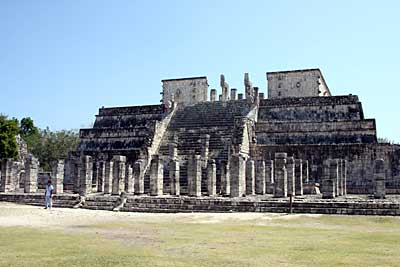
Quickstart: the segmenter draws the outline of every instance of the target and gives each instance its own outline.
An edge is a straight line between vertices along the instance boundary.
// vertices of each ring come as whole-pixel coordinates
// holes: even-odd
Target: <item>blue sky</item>
[[[243,91],[243,72],[249,72],[254,85],[266,92],[265,72],[270,71],[310,68],[320,68],[333,94],[339,95],[352,93],[358,95],[363,104],[365,117],[377,119],[378,136],[387,138],[400,142],[399,104],[400,98],[398,77],[400,73],[400,1],[266,1],[182,1],[100,1],[43,1],[1,0],[0,8],[0,112],[20,118],[31,116],[41,128],[47,126],[55,130],[87,127],[92,123],[99,107],[153,104],[160,103],[161,79],[208,75],[210,88],[219,88],[219,76],[222,72],[231,86]]]

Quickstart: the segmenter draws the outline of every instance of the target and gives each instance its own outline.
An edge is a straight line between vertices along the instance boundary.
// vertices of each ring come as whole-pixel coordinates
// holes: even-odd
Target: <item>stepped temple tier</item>
[[[220,76],[220,89],[209,89],[207,77],[197,77],[162,80],[161,104],[139,106],[100,108],[92,128],[80,130],[80,143],[77,151],[70,153],[67,159],[55,162],[53,171],[49,176],[57,185],[56,205],[74,206],[83,208],[128,211],[258,211],[287,212],[290,202],[290,212],[357,214],[400,215],[400,145],[378,143],[375,119],[364,117],[362,105],[357,95],[334,96],[319,69],[266,72],[268,88],[267,95],[252,84],[249,74],[244,74],[243,90],[230,87],[224,75]],[[37,169],[37,161],[31,156],[23,159],[18,163],[4,159],[1,166],[0,200],[10,200],[36,203],[40,197],[34,193],[42,188],[43,179]],[[18,193],[25,190],[26,194]]]

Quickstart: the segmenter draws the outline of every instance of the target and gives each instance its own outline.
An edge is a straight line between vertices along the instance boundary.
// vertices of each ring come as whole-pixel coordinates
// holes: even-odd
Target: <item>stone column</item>
[[[300,159],[295,159],[294,166],[295,164],[295,195],[301,196],[302,194],[303,196],[303,181],[302,172],[303,174],[302,167],[302,160]]]
[[[134,163],[134,168],[133,172],[134,178],[134,190],[135,194],[144,194],[144,172],[145,164],[143,160],[141,158]]]
[[[112,161],[106,161],[105,164],[105,168],[104,185],[104,193],[107,194],[111,194],[112,192],[113,171],[114,167],[114,162]]]
[[[207,187],[208,195],[211,196],[216,196],[216,165],[215,160],[210,160],[208,161],[207,170]]]
[[[216,101],[217,90],[215,89],[211,89],[210,92],[210,101],[212,102]]]
[[[265,182],[266,186],[266,193],[269,194],[273,194],[274,192],[274,164],[273,160],[269,160],[265,161],[265,174],[266,178]]]
[[[128,193],[134,193],[134,184],[133,169],[131,165],[130,164],[126,164],[125,171],[125,192]]]
[[[180,164],[178,160],[175,159],[170,161],[169,169],[170,189],[170,194],[179,196],[180,194]]]
[[[266,193],[266,189],[265,166],[265,162],[262,160],[260,160],[256,162],[255,181],[255,193],[258,194],[264,195]]]
[[[231,191],[230,190],[230,172],[229,167],[230,169],[229,162],[225,161],[222,161],[221,164],[221,195],[225,196],[229,196]]]
[[[53,161],[52,172],[52,176],[51,174],[52,179],[52,183],[54,188],[54,192],[55,194],[59,194],[63,193],[64,172],[64,160],[58,160],[54,162]],[[36,176],[36,181],[37,179],[37,174]]]
[[[193,155],[188,161],[188,190],[189,196],[201,197],[201,176],[202,172],[201,167],[201,159],[199,155]]]
[[[265,98],[265,97],[264,93],[260,92],[259,95],[259,99],[261,100]]]
[[[113,168],[112,191],[112,195],[118,195],[122,192],[124,191],[125,183],[125,174],[126,156],[114,155],[113,158]]]
[[[379,199],[384,199],[386,195],[386,189],[385,182],[386,176],[384,164],[384,160],[382,159],[376,159],[374,163],[374,198]]]
[[[254,195],[255,193],[255,164],[254,160],[248,159],[246,165],[246,195]]]
[[[234,101],[235,100],[236,100],[237,89],[235,88],[231,88],[230,96],[230,100]]]
[[[239,93],[238,96],[238,100],[243,100],[243,96],[244,98],[243,93]]]
[[[331,175],[334,183],[335,193],[335,197],[339,196],[339,159],[333,159],[330,164]]]
[[[346,196],[347,194],[347,162],[348,164],[347,160],[343,160],[343,172],[342,170],[343,178],[343,195]]]
[[[24,192],[27,193],[32,193],[37,192],[38,186],[37,188],[39,163],[37,159],[32,156],[31,156],[26,159],[25,164],[25,173],[24,188]],[[61,183],[61,192],[59,193],[62,193],[62,180]],[[62,165],[62,167],[62,177],[64,170]],[[56,188],[56,184],[54,184],[54,189],[57,190]]]
[[[303,183],[308,184],[309,182],[309,169],[308,160],[303,160],[302,163],[302,171]]]
[[[292,157],[287,157],[286,167],[287,169],[287,184],[288,182],[287,191],[288,195],[295,195],[295,171],[294,158]]]
[[[154,155],[152,161],[151,159],[150,174],[150,194],[153,196],[162,196],[163,194],[163,162],[159,157],[159,155]]]
[[[80,195],[84,196],[92,192],[92,184],[93,168],[93,164],[91,156],[86,155],[82,155],[84,156],[81,156],[81,160],[80,181]]]
[[[338,188],[338,195],[341,196],[344,194],[343,183],[343,161],[344,160],[340,159],[338,161],[338,184],[337,182]]]
[[[98,161],[98,179],[97,188],[97,192],[104,192],[105,174],[105,163],[104,161],[100,161],[99,163]]]
[[[178,155],[177,144],[176,142],[170,142],[169,145],[169,158],[172,160],[177,159]]]
[[[274,197],[287,197],[287,172],[286,167],[287,153],[276,153],[275,155],[274,170]]]
[[[72,160],[72,165],[73,183],[73,192],[76,193],[80,193],[80,185],[81,179],[80,181],[81,173],[82,163],[80,158],[76,158]]]
[[[335,160],[325,160],[323,163],[323,174],[322,193],[322,197],[325,199],[331,199],[335,198],[335,183],[334,176],[336,171],[337,174],[337,161]]]
[[[201,141],[201,158],[203,162],[203,166],[201,167],[205,168],[207,167],[207,166],[209,151],[209,147],[210,135],[206,134],[202,136]]]
[[[230,168],[231,190],[231,197],[241,197],[245,195],[246,189],[246,176],[245,169],[246,165],[244,156],[239,155],[232,155],[230,159],[230,164],[229,162]]]

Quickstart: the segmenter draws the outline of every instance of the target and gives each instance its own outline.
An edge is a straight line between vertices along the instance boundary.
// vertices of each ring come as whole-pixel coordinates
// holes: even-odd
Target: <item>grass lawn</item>
[[[231,220],[212,223],[192,222],[180,222],[176,220],[169,222],[129,222],[125,221],[77,226],[73,228],[47,230],[42,228],[16,227],[0,227],[0,266],[172,266],[354,266],[400,266],[400,219],[391,217],[333,216],[322,216],[318,217],[298,216],[293,218],[258,221]]]

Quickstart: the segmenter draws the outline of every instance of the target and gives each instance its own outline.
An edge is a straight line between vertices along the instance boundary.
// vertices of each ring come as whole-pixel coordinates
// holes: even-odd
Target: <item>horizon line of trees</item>
[[[0,158],[12,158],[16,160],[19,152],[18,145],[16,141],[16,137],[18,133],[27,144],[29,152],[39,159],[40,167],[45,171],[51,171],[51,163],[56,160],[61,159],[66,159],[70,151],[76,150],[79,143],[79,136],[77,130],[69,130],[51,131],[47,126],[45,129],[41,129],[35,126],[34,121],[29,117],[22,118],[20,121],[16,118],[12,118],[10,119],[5,115],[0,114]]]

